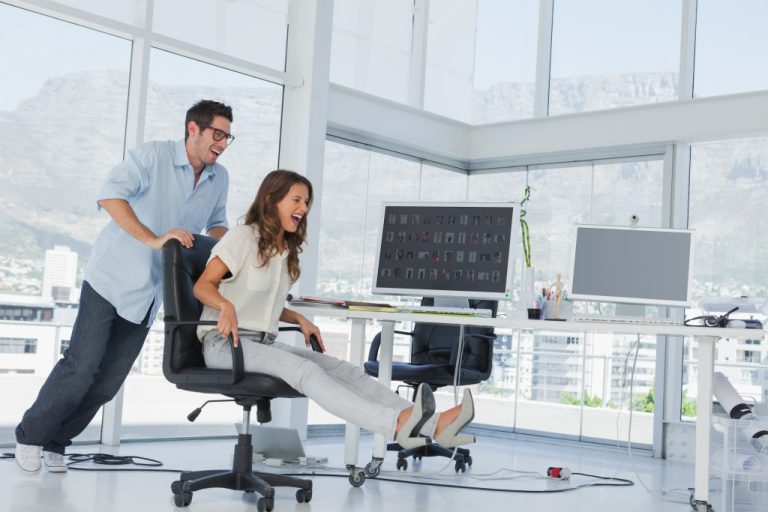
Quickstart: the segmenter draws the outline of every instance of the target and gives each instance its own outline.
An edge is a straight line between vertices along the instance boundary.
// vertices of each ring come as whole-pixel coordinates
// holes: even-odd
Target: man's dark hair
[[[208,100],[200,100],[187,111],[185,122],[185,142],[189,136],[188,127],[189,121],[194,121],[202,130],[210,126],[213,120],[214,116],[221,116],[233,122],[232,108],[229,106],[216,101]]]

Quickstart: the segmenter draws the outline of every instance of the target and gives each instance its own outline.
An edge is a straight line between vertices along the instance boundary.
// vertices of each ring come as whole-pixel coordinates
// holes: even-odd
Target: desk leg
[[[712,336],[697,336],[698,350],[697,415],[695,437],[695,462],[694,501],[698,512],[705,512],[712,509],[708,505],[709,497],[710,434],[712,411],[713,378],[714,366],[715,343],[719,338]]]
[[[351,326],[350,362],[358,366],[362,366],[364,361],[365,333],[366,319],[351,319]],[[347,467],[356,465],[358,458],[360,429],[357,425],[347,422],[345,433],[345,464]]]
[[[394,335],[394,321],[381,321],[381,333],[379,353],[378,357],[379,361],[379,372],[378,379],[381,384],[390,387],[391,382]],[[373,459],[383,459],[386,452],[386,446],[387,440],[380,433],[374,436]]]

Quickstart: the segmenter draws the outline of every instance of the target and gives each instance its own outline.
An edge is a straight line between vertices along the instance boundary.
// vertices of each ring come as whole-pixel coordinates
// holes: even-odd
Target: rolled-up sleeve
[[[106,180],[100,189],[96,197],[97,203],[97,207],[99,207],[98,201],[105,199],[120,199],[129,200],[139,195],[142,191],[146,190],[149,184],[149,178],[146,165],[142,160],[141,155],[135,151],[131,151],[126,159],[111,170]]]

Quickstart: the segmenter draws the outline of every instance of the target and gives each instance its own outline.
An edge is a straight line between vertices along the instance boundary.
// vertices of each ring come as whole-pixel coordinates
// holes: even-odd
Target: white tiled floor
[[[634,455],[634,464],[643,480],[656,492],[667,491],[666,500],[648,493],[637,481],[626,450],[525,436],[510,439],[485,436],[472,449],[474,464],[466,474],[455,476],[452,464],[435,483],[515,489],[560,489],[589,480],[575,477],[570,483],[521,478],[509,473],[496,475],[504,479],[482,480],[480,476],[503,468],[544,473],[548,466],[569,466],[573,471],[626,478],[637,482],[633,487],[595,487],[554,494],[528,494],[445,488],[368,479],[361,488],[353,488],[345,477],[314,477],[313,498],[311,504],[297,504],[292,490],[278,489],[274,507],[275,512],[386,511],[406,512],[430,510],[455,511],[505,511],[560,510],[592,512],[624,510],[631,511],[688,511],[686,488],[692,486],[693,468],[689,464],[653,459],[643,453]],[[70,471],[64,475],[44,473],[33,475],[23,474],[12,459],[0,460],[0,509],[17,512],[176,511],[169,485],[177,477],[174,473]],[[125,443],[119,447],[97,446],[75,446],[71,452],[98,452],[149,457],[162,460],[165,468],[190,470],[226,468],[231,464],[233,440],[183,441]],[[226,511],[256,510],[254,496],[230,490],[211,489],[196,492],[188,511]],[[308,455],[328,457],[331,468],[343,466],[343,441],[339,436],[308,439],[304,447]],[[409,461],[408,472],[395,472],[396,455],[389,452],[385,461],[381,478],[405,478],[414,473],[435,472],[445,465],[445,459],[424,459],[419,465]],[[360,462],[363,466],[371,450],[371,438],[364,435]]]

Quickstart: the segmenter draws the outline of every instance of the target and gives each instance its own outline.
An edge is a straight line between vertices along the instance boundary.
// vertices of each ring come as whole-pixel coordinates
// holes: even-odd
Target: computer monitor
[[[376,254],[375,273],[373,280],[373,293],[379,294],[488,299],[502,300],[510,298],[518,227],[518,203],[400,203],[390,202],[383,205],[380,235]]]
[[[693,231],[683,229],[665,229],[630,227],[577,225],[571,270],[571,298],[591,301],[686,307],[690,306],[690,289],[693,261]]]

